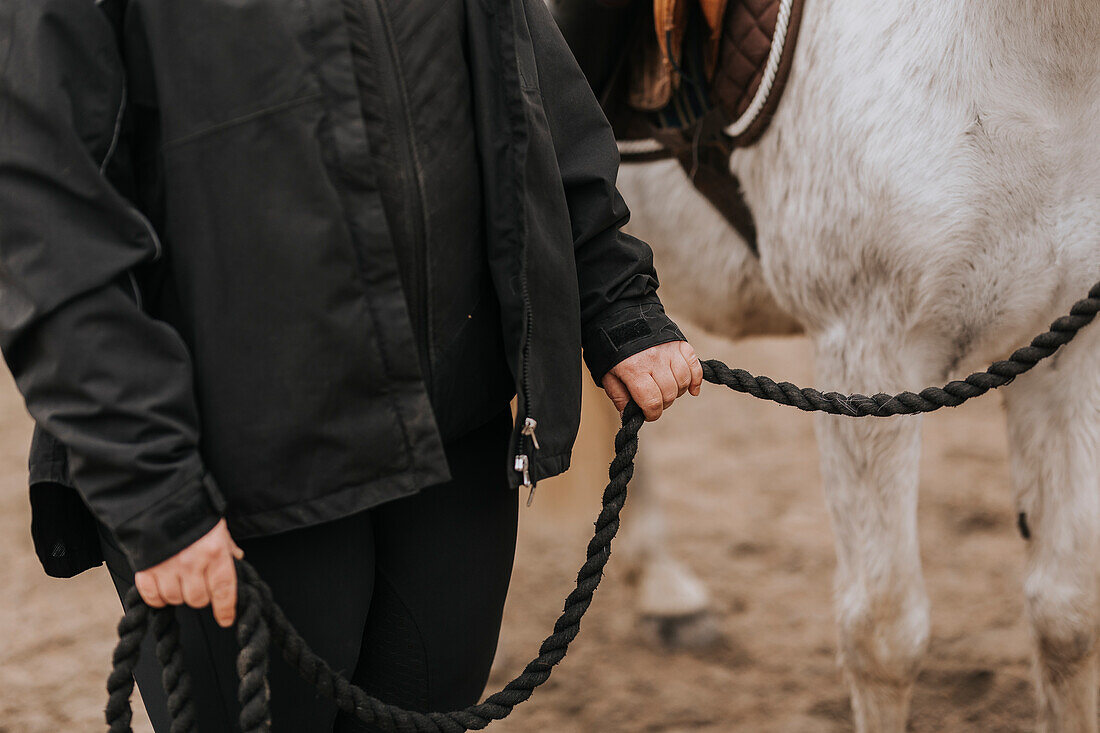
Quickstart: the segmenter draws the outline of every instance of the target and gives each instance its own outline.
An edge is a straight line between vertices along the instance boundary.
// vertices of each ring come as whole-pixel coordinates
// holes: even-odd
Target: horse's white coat
[[[818,388],[869,393],[921,388],[980,368],[1040,332],[1100,278],[1100,0],[808,0],[790,82],[771,128],[755,147],[736,152],[731,162],[756,217],[762,257],[757,261],[671,164],[624,167],[620,184],[634,211],[634,226],[656,249],[665,298],[709,328],[733,336],[769,330],[789,331],[792,316],[816,343]],[[1032,529],[1024,591],[1036,642],[1041,731],[1097,731],[1097,661],[1100,615],[1100,324],[1089,327],[1062,353],[1005,389],[1016,498]],[[836,593],[840,659],[852,687],[857,730],[901,732],[905,727],[910,691],[929,638],[928,603],[921,576],[916,523],[920,418],[868,419],[818,418],[823,474],[838,554]]]

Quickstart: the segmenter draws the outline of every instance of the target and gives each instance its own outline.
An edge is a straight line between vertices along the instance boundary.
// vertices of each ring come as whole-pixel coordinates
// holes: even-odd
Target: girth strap
[[[661,157],[655,152],[633,155],[623,154],[624,162],[641,162],[662,157],[676,159],[693,185],[738,234],[754,254],[759,256],[757,232],[751,210],[745,199],[739,179],[730,171],[731,141],[723,131],[724,117],[719,110],[712,110],[691,128],[683,130],[670,129],[654,130],[654,139],[666,153]]]

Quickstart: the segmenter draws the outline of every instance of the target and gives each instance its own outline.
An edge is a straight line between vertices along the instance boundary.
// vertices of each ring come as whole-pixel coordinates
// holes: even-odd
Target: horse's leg
[[[900,733],[905,730],[912,687],[928,644],[929,610],[921,572],[917,527],[918,466],[920,451],[920,417],[899,417],[887,419],[819,416],[816,424],[821,455],[822,476],[838,553],[835,598],[839,635],[839,660],[849,682],[857,732]],[[861,353],[859,339],[819,339],[818,344],[819,381],[824,387],[843,391],[886,390],[909,386],[914,377],[907,368],[891,366],[888,355]]]
[[[705,585],[669,551],[664,506],[661,493],[642,450],[636,460],[636,470],[630,485],[630,501],[617,548],[632,569],[632,577],[637,590],[637,607],[644,632],[662,644],[675,647],[698,647],[714,641],[718,634],[716,622],[709,608],[709,598]]]
[[[1006,389],[1012,470],[1017,504],[1029,530],[1025,591],[1027,608],[1036,643],[1040,730],[1052,733],[1096,732],[1097,728],[1097,662],[1100,591],[1100,379],[1096,358],[1100,353],[1100,328],[1094,325],[1083,330],[1077,340],[1050,361],[1040,365]]]

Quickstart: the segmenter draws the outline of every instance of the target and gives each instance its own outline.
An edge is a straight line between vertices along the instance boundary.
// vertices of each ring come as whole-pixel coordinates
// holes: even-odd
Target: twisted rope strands
[[[267,676],[270,635],[267,620],[263,617],[261,600],[254,587],[244,586],[239,589],[239,599],[240,617],[237,623],[237,640],[240,650],[236,664],[239,681],[238,698],[240,705],[239,724],[242,731],[255,731],[259,733],[269,733],[271,728],[270,705],[270,693]]]
[[[401,733],[455,733],[480,729],[506,716],[544,683],[578,634],[581,621],[603,576],[633,473],[643,415],[632,401],[624,411],[600,514],[575,584],[551,633],[540,646],[539,653],[518,676],[484,702],[459,711],[426,714],[401,709],[377,700],[336,672],[307,645],[275,602],[271,590],[248,563],[238,561],[239,589],[237,638],[242,650],[237,660],[242,733],[269,733],[271,725],[266,670],[270,642],[281,648],[283,658],[320,693],[334,701],[340,709],[366,723]],[[959,404],[1012,381],[1066,344],[1100,312],[1100,283],[1096,283],[1085,298],[1030,343],[987,369],[941,387],[889,395],[844,395],[779,383],[712,360],[702,362],[705,379],[749,395],[805,410],[857,417],[917,414]],[[107,684],[109,696],[105,712],[110,733],[130,733],[133,674],[151,614],[133,587],[124,598],[125,613],[118,627],[119,640],[112,659],[114,665]],[[190,683],[184,671],[177,623],[171,611],[157,611],[153,616],[172,720],[172,733],[195,733],[194,711],[189,699]]]
[[[124,614],[119,623],[117,629],[119,640],[113,652],[112,661],[112,670],[107,680],[108,700],[105,710],[105,715],[109,728],[109,733],[132,733],[132,712],[130,701],[134,686],[133,672],[139,657],[140,647],[148,625],[149,608],[143,603],[136,588],[131,588],[124,597]]]
[[[162,668],[162,683],[167,695],[167,706],[171,723],[169,733],[198,733],[196,716],[191,697],[191,681],[184,662],[180,642],[180,629],[173,606],[153,610],[152,617],[153,632],[156,639],[156,656]]]

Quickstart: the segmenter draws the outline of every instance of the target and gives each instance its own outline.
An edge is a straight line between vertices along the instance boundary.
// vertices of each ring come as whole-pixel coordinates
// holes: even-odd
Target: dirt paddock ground
[[[709,650],[668,652],[648,642],[635,623],[631,590],[616,556],[574,647],[548,684],[493,731],[570,733],[664,731],[728,731],[822,733],[850,730],[847,694],[836,666],[831,590],[834,554],[819,481],[812,417],[709,386],[700,398],[675,406],[663,421],[642,431],[642,450],[655,457],[654,467],[668,494],[669,521],[675,551],[709,585],[724,640]],[[1033,703],[1020,584],[1024,548],[1015,531],[999,396],[987,396],[962,408],[926,417],[920,515],[923,563],[934,611],[931,650],[915,691],[911,731],[1032,731]],[[48,733],[102,730],[103,688],[119,607],[102,567],[69,582],[44,577],[30,548],[25,459],[31,425],[7,376],[0,392],[0,733]],[[533,508],[523,510],[518,555],[492,687],[496,689],[522,668],[550,627],[581,563],[604,482],[612,420],[600,403],[590,402],[575,469],[566,477],[541,485]],[[701,337],[696,343],[702,355],[799,383],[813,383],[810,350],[802,340],[761,340],[736,345]]]

